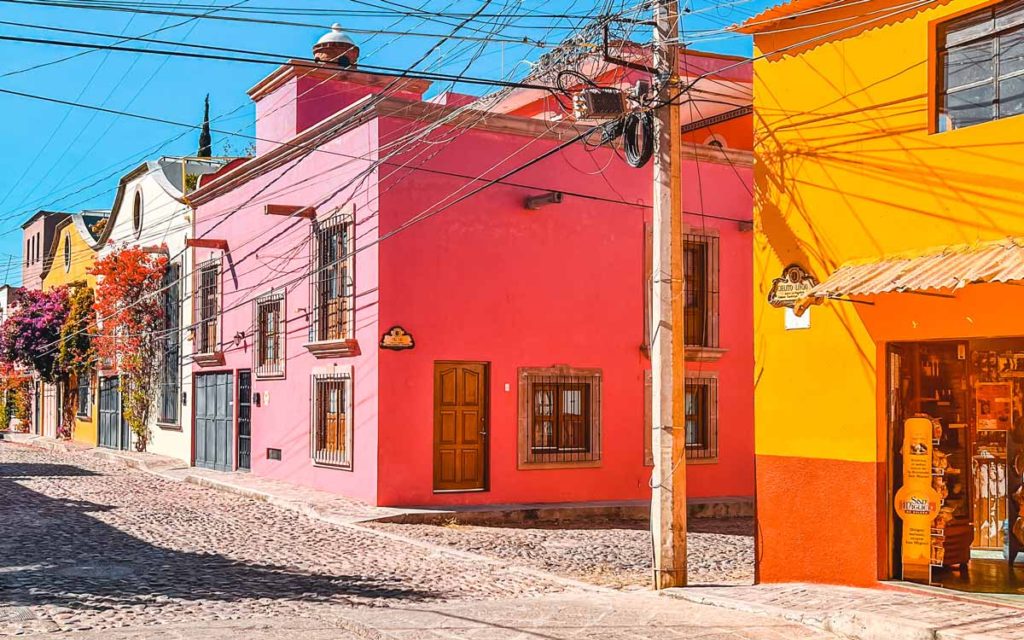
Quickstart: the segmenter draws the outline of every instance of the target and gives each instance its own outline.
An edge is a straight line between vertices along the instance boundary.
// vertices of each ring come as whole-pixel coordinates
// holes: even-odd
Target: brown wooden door
[[[482,490],[486,488],[487,430],[488,405],[487,400],[487,364],[466,362],[436,362],[434,369],[434,491],[463,491]]]

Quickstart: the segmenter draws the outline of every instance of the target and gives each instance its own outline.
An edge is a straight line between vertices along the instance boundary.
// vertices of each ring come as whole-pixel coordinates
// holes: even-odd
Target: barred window
[[[698,377],[686,377],[685,408],[685,430],[687,459],[693,461],[716,462],[718,455],[718,382],[716,372],[704,372]],[[651,370],[646,370],[644,380],[644,464],[649,467],[654,465],[652,388],[653,378]]]
[[[715,460],[718,455],[718,382],[716,377],[699,377],[695,378],[687,378],[685,390],[685,430],[687,458],[693,460]]]
[[[158,421],[175,425],[179,419],[179,398],[181,390],[180,372],[181,360],[180,340],[181,278],[181,263],[170,263],[164,275],[162,285],[162,305],[164,320],[164,333],[162,341],[161,366],[159,377],[160,403]]]
[[[77,405],[76,414],[78,418],[89,419],[91,415],[92,404],[91,383],[91,374],[87,373],[82,373],[78,375],[77,384]]]
[[[352,468],[352,383],[350,374],[314,374],[312,393],[312,457],[315,463],[348,469]]]
[[[522,368],[519,372],[519,459],[520,465],[544,464],[592,466],[600,461],[600,420],[601,372],[597,369],[578,369],[566,367],[547,368]]]
[[[313,342],[348,340],[352,337],[353,307],[353,257],[351,248],[352,220],[348,215],[337,214],[326,220],[314,223],[313,234],[311,297],[313,303],[311,331]]]
[[[220,259],[213,259],[202,263],[198,267],[198,273],[195,300],[196,311],[195,315],[197,336],[195,343],[196,351],[201,354],[207,354],[214,353],[218,347],[218,321],[217,317],[219,307]]]
[[[694,234],[684,234],[684,339],[687,346],[709,347],[714,348],[719,347],[718,322],[718,282],[719,252],[718,237],[714,235]]]
[[[960,128],[1024,113],[1024,1],[1004,2],[951,21],[939,27],[939,106],[938,131]]]
[[[279,291],[266,294],[256,300],[254,321],[255,333],[254,341],[255,371],[257,378],[280,377],[285,373],[284,291]]]

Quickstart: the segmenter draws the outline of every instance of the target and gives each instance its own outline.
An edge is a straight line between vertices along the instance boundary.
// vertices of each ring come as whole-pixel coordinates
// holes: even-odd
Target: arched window
[[[71,252],[70,239],[69,235],[64,235],[64,246],[63,250],[64,266],[66,272],[70,272],[71,260]]]
[[[138,237],[141,233],[143,218],[143,205],[141,191],[137,191],[135,194],[132,216],[133,228],[137,237]]]

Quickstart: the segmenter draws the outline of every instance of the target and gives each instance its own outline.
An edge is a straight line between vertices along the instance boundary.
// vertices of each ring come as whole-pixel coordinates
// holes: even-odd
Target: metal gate
[[[251,466],[251,370],[239,370],[238,375],[238,422],[237,465],[238,469],[249,470]]]
[[[130,441],[129,431],[126,423],[123,419],[121,408],[118,377],[100,377],[99,382],[98,430],[98,443],[100,447],[123,450],[128,450]]]
[[[200,374],[195,376],[195,466],[230,472],[233,467],[233,407],[234,403],[233,390],[233,374],[229,372],[221,373]]]

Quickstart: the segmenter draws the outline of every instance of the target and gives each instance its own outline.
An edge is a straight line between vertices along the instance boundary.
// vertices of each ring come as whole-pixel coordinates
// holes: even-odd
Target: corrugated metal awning
[[[914,257],[896,257],[869,263],[849,264],[839,267],[831,276],[808,291],[805,298],[833,298],[870,295],[893,292],[921,292],[931,290],[954,290],[973,283],[1024,281],[1024,238],[1010,238],[998,241],[947,247]]]

